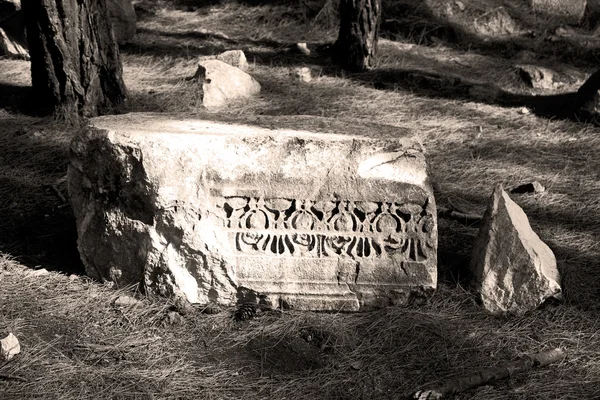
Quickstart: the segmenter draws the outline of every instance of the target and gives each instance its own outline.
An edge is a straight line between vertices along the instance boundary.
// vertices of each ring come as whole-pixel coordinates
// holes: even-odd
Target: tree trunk
[[[597,121],[600,117],[600,69],[591,75],[578,90],[577,95],[577,100],[575,106],[575,112],[577,116],[584,120],[593,120]]]
[[[117,113],[123,109],[126,97],[126,90],[122,77],[122,69],[118,47],[113,37],[105,0],[22,0],[22,7],[25,16],[28,42],[31,61],[31,72],[34,97],[42,107],[42,111],[50,111],[59,119],[76,124],[81,117],[90,117],[102,114]]]
[[[375,56],[379,31],[379,27],[381,12],[381,0],[341,0],[340,7],[340,26],[339,33],[335,48],[338,57],[342,65],[352,71],[361,72],[368,70],[372,65]]]

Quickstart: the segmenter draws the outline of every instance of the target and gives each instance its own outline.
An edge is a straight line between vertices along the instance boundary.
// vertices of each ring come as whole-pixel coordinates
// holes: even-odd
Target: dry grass
[[[541,194],[513,196],[529,215],[533,227],[557,254],[566,299],[519,317],[493,318],[482,311],[465,288],[465,270],[477,228],[442,219],[439,223],[440,288],[428,304],[357,314],[262,311],[253,321],[233,323],[228,309],[212,316],[197,308],[182,310],[177,304],[140,296],[141,304],[123,308],[113,305],[122,292],[69,272],[78,271],[73,218],[61,199],[71,131],[43,119],[18,114],[29,83],[27,63],[0,59],[0,133],[0,251],[0,331],[11,330],[22,342],[22,353],[9,363],[0,364],[0,376],[13,375],[27,380],[0,379],[0,399],[9,399],[344,399],[396,399],[417,388],[555,346],[566,348],[569,357],[561,363],[461,394],[459,399],[600,399],[600,319],[600,128],[580,123],[538,116],[531,94],[556,95],[526,88],[516,75],[514,65],[522,61],[519,51],[530,50],[529,63],[550,66],[570,77],[557,91],[573,91],[596,66],[587,63],[595,49],[593,36],[587,32],[587,43],[558,55],[543,38],[552,34],[552,20],[528,17],[522,9],[504,2],[507,12],[523,30],[537,29],[541,36],[499,39],[494,47],[472,35],[475,28],[467,22],[493,8],[489,0],[462,0],[468,11],[449,22],[436,17],[436,2],[397,1],[384,2],[387,19],[398,19],[403,6],[418,11],[406,19],[407,32],[383,30],[393,41],[383,41],[376,70],[365,74],[347,74],[333,67],[325,55],[306,57],[288,51],[289,44],[306,41],[313,49],[336,38],[330,8],[319,14],[325,1],[307,1],[304,6],[284,1],[239,3],[232,1],[210,6],[143,1],[139,5],[145,9],[135,41],[123,48],[125,78],[133,111],[177,112],[204,118],[253,118],[259,115],[276,116],[287,126],[308,125],[311,116],[333,117],[336,124],[351,126],[356,119],[412,130],[427,146],[438,206],[452,206],[467,212],[483,212],[488,195],[497,181],[509,186],[538,179],[548,190]],[[232,105],[226,110],[211,114],[199,107],[194,83],[186,79],[194,75],[197,56],[242,47],[251,63],[250,71],[264,87],[260,97]],[[315,78],[311,83],[297,83],[291,76],[294,67],[309,66]],[[172,311],[183,313],[183,324],[168,324],[167,315]],[[54,270],[46,275],[32,273],[38,266]],[[460,42],[448,35],[461,28]],[[569,47],[565,43],[552,44],[558,49]]]

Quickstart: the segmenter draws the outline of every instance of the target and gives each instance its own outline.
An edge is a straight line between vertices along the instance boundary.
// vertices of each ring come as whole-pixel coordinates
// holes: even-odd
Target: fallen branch
[[[465,213],[450,209],[440,209],[438,212],[438,217],[443,218],[456,220],[468,226],[473,225],[479,223],[483,219],[482,215]]]
[[[414,393],[410,398],[417,400],[437,400],[449,395],[453,395],[464,391],[470,389],[487,384],[491,382],[507,378],[519,373],[527,372],[535,367],[541,367],[561,360],[565,358],[566,354],[562,349],[557,348],[555,349],[534,354],[535,355],[526,356],[516,361],[507,363],[500,366],[483,370],[473,375],[458,377],[448,381],[437,388],[420,390]]]

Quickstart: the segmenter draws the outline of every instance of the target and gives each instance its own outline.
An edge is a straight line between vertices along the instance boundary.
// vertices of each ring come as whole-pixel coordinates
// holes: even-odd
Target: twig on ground
[[[482,215],[477,214],[465,213],[450,209],[443,209],[443,208],[438,211],[438,217],[443,218],[452,219],[462,223],[463,224],[468,226],[473,225],[479,223],[483,219]]]
[[[538,353],[524,357],[516,361],[507,363],[500,366],[483,370],[473,375],[458,377],[447,382],[437,388],[420,390],[414,393],[410,398],[418,400],[435,400],[443,398],[444,396],[456,394],[491,382],[507,378],[516,374],[526,372],[535,367],[545,366],[563,359],[566,357],[566,353],[560,348],[555,349]]]

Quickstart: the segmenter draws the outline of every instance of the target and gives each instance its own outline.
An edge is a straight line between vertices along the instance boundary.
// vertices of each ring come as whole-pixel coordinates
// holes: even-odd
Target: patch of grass
[[[357,120],[373,122],[373,136],[379,123],[401,136],[408,130],[420,137],[427,149],[437,205],[482,214],[491,190],[498,181],[508,187],[536,179],[547,187],[546,193],[512,196],[528,213],[532,226],[555,252],[563,279],[565,302],[549,304],[523,316],[491,317],[481,310],[465,286],[472,244],[478,228],[443,219],[439,221],[439,289],[427,304],[355,314],[262,310],[254,320],[235,323],[229,309],[212,315],[197,307],[183,308],[171,300],[146,298],[131,290],[121,290],[69,273],[78,271],[74,220],[59,194],[66,195],[64,180],[68,159],[68,143],[74,132],[47,120],[20,115],[14,101],[26,98],[29,64],[22,61],[0,61],[0,230],[0,331],[12,331],[21,341],[23,352],[10,362],[0,364],[0,374],[20,377],[26,380],[0,380],[0,399],[255,399],[272,398],[317,399],[398,398],[410,391],[458,375],[469,374],[527,354],[562,346],[568,352],[566,361],[460,394],[459,399],[591,399],[600,397],[597,377],[600,372],[598,308],[600,301],[600,129],[573,121],[537,116],[533,106],[539,95],[557,95],[574,90],[594,67],[585,59],[596,50],[593,40],[562,55],[553,55],[568,45],[545,43],[552,31],[533,37],[505,38],[492,44],[471,35],[473,18],[501,5],[484,0],[462,1],[468,10],[448,22],[431,15],[443,2],[384,1],[385,16],[406,25],[406,31],[381,42],[376,69],[364,74],[349,74],[336,68],[319,47],[335,39],[336,27],[319,14],[326,2],[226,1],[204,6],[144,0],[136,5],[145,12],[133,42],[122,49],[131,111],[154,111],[215,119],[258,120],[300,129],[318,125],[318,117],[328,117],[338,126],[354,127]],[[200,107],[193,77],[198,57],[240,47],[247,53],[251,73],[264,87],[259,97],[234,103],[225,110],[209,112]],[[551,92],[525,88],[513,67],[522,60],[515,54],[525,49],[533,53],[528,62],[559,69],[574,79]],[[522,29],[544,32],[546,21],[530,18],[516,2],[503,2],[506,11]],[[307,84],[293,79],[294,68],[309,66],[314,78]],[[289,51],[289,45],[306,41],[314,51],[311,58]],[[118,308],[113,302],[124,293],[138,297],[140,304]],[[169,313],[182,314],[183,324],[169,324]],[[32,272],[39,267],[56,270],[45,275]],[[448,37],[449,27],[464,36]],[[407,16],[402,9],[418,11]]]

